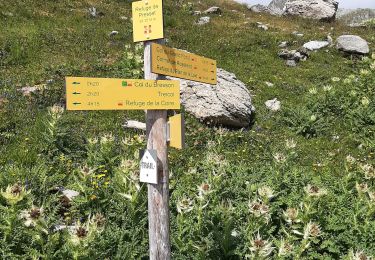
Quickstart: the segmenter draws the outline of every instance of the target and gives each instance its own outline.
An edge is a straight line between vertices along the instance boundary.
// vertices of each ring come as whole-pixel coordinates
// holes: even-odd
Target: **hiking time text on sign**
[[[165,75],[206,83],[213,84],[217,84],[216,61],[211,59],[200,56],[180,50],[167,47],[163,45],[152,43],[152,72],[155,73]]]
[[[133,38],[134,42],[147,41],[151,40],[164,38],[163,25],[163,21],[162,0],[144,0],[140,1],[132,2],[133,33]]]
[[[180,85],[179,81],[163,80],[147,80],[125,79],[97,78],[66,77],[66,86],[67,110],[142,110],[146,109],[150,110],[167,109],[180,109]]]

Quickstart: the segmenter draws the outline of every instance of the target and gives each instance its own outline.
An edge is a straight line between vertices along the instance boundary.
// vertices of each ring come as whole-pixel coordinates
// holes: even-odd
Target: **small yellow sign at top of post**
[[[163,25],[163,9],[162,0],[144,0],[140,1],[132,2],[133,33],[134,42],[146,41],[164,38]]]
[[[179,81],[163,80],[150,80],[128,79],[94,78],[70,77],[66,77],[66,86],[67,110],[141,110],[180,109],[180,86]]]
[[[152,43],[152,72],[158,74],[166,75],[190,80],[212,84],[217,84],[217,72],[216,61],[205,57],[190,53],[185,51],[167,47],[156,43]]]

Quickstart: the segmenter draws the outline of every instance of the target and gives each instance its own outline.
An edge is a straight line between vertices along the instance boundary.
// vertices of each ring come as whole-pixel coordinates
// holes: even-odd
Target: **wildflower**
[[[369,191],[368,186],[366,183],[360,183],[362,184],[356,183],[356,189],[359,194],[368,192]]]
[[[87,140],[90,145],[94,145],[98,143],[98,138],[94,137],[96,138],[88,138],[88,140]]]
[[[143,48],[143,44],[141,43],[137,43],[135,46],[135,50],[138,52],[142,50]]]
[[[368,191],[368,196],[369,194],[370,201],[375,202],[375,192],[372,191]]]
[[[105,134],[105,135],[101,137],[101,143],[103,144],[110,143],[114,141],[114,138],[112,134]]]
[[[304,189],[308,196],[311,197],[319,197],[327,194],[327,192],[326,190],[313,185],[308,184]]]
[[[260,197],[270,199],[274,197],[274,192],[271,188],[267,186],[263,186],[258,189],[258,193]]]
[[[327,85],[323,87],[323,90],[326,92],[328,92],[332,90],[334,88],[330,85]]]
[[[349,155],[347,157],[346,155],[346,160],[349,164],[353,164],[357,161],[356,160],[353,156]]]
[[[317,120],[317,116],[316,115],[312,115],[310,118],[310,122],[315,122]]]
[[[80,169],[80,173],[81,171],[82,175],[86,177],[92,175],[95,170],[91,168],[86,165],[82,166]]]
[[[298,218],[298,213],[299,215],[298,209],[294,208],[288,208],[287,210],[283,212],[284,219],[285,219],[288,224],[291,224],[300,222],[300,220]]]
[[[349,93],[349,95],[353,97],[357,96],[357,92],[355,90],[351,90]]]
[[[254,239],[253,238],[250,242],[251,244],[250,251],[254,253],[255,253],[256,256],[266,257],[270,255],[272,252],[274,248],[273,246],[272,248],[272,243],[267,240],[262,239],[259,233],[259,231],[257,235]]]
[[[231,236],[234,237],[238,237],[239,236],[239,232],[237,230],[233,229],[231,232]]]
[[[295,247],[291,244],[287,242],[283,239],[282,239],[280,243],[279,249],[278,256],[287,256],[291,254],[294,248]]]
[[[338,77],[332,77],[331,81],[332,80],[334,82],[339,82],[341,79]]]
[[[368,70],[361,69],[360,72],[361,75],[366,76],[370,74],[370,71]]]
[[[365,174],[365,178],[368,179],[375,179],[375,168],[372,166],[368,164],[363,164],[365,165],[361,165],[360,167]]]
[[[198,185],[198,189],[199,195],[198,196],[199,198],[203,198],[204,196],[209,194],[212,193],[211,185],[207,183],[202,183],[199,187]]]
[[[309,88],[309,93],[313,95],[317,94],[318,92],[316,88],[314,87],[310,89]]]
[[[374,259],[370,256],[368,256],[363,252],[365,251],[358,251],[354,253],[352,250],[349,255],[349,259],[352,260],[371,260]]]
[[[321,229],[319,225],[315,223],[310,221],[306,226],[304,230],[304,233],[303,238],[306,239],[318,237],[321,233]]]
[[[143,61],[143,60],[142,56],[138,55],[135,56],[135,61],[138,63],[142,63]]]
[[[70,236],[71,234],[70,240],[74,245],[78,245],[83,242],[85,242],[92,238],[94,234],[98,231],[97,226],[97,222],[94,221],[94,219],[90,219],[85,223],[81,223],[79,220],[75,225],[75,227],[70,229]]]
[[[58,119],[62,114],[64,112],[64,108],[58,105],[55,105],[49,108],[48,109],[49,113],[54,117]]]
[[[37,222],[42,220],[43,212],[44,212],[43,207],[39,208],[32,206],[33,207],[29,210],[23,210],[20,215],[20,218],[25,220],[24,225],[27,227],[32,227],[36,226]]]
[[[292,139],[288,139],[287,141],[286,139],[286,148],[291,149],[297,148],[296,147],[297,143]]]
[[[368,97],[363,97],[361,101],[362,105],[366,107],[370,104],[370,99],[369,101]]]
[[[373,62],[372,64],[371,62],[370,69],[375,70],[375,62]]]
[[[277,163],[284,163],[286,160],[286,158],[283,154],[279,153],[275,153],[277,154],[273,155],[274,158]]]
[[[177,209],[178,213],[183,214],[181,213],[186,213],[192,211],[194,207],[193,205],[193,201],[191,199],[187,198],[182,198],[184,199],[179,200],[177,204]]]
[[[16,204],[24,198],[29,192],[26,191],[25,187],[22,186],[18,183],[12,186],[8,186],[5,191],[1,190],[1,194],[4,198],[6,201],[8,205],[14,205]]]
[[[262,202],[258,200],[256,200],[252,202],[249,202],[249,211],[256,217],[263,217],[268,221],[270,217],[269,213],[270,211],[269,207]]]
[[[97,227],[103,227],[105,225],[106,219],[102,213],[96,213],[93,218],[93,222],[95,223]]]
[[[371,57],[373,57],[371,58],[375,60],[375,53],[374,54],[373,52]]]
[[[345,80],[343,81],[345,85],[348,85],[352,83],[352,80],[348,78],[345,78],[347,79],[343,79]]]

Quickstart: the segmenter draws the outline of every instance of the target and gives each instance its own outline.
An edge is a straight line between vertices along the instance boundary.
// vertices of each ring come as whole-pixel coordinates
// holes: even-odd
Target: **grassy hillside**
[[[329,24],[293,18],[283,18],[251,13],[245,7],[230,1],[165,1],[165,32],[169,45],[216,59],[219,67],[232,72],[249,87],[257,110],[253,125],[247,129],[229,129],[203,124],[187,114],[186,133],[187,148],[181,151],[171,149],[169,153],[171,176],[171,217],[172,251],[173,259],[260,259],[268,257],[274,259],[350,259],[361,254],[374,255],[375,202],[374,169],[375,135],[375,94],[374,58],[345,57],[332,47],[312,53],[310,59],[291,69],[277,56],[279,41],[292,41],[291,49],[301,47],[305,41],[324,39],[329,32],[334,39],[342,34],[356,34],[366,38],[372,49],[375,43],[375,31],[369,28],[350,28],[338,23]],[[0,240],[1,259],[148,259],[147,188],[137,181],[138,150],[145,147],[144,133],[122,128],[125,119],[145,120],[143,111],[97,112],[68,112],[63,109],[65,103],[64,77],[71,76],[142,78],[141,46],[132,44],[131,3],[125,0],[105,1],[0,1]],[[203,10],[213,5],[221,6],[222,16],[212,15],[211,23],[204,26],[194,25],[198,17],[190,15],[191,10]],[[282,102],[281,112],[269,112],[263,102],[276,97]],[[91,18],[87,9],[94,5],[103,16]],[[20,88],[35,87],[36,93],[24,96]],[[78,191],[80,195],[70,199],[63,189]],[[257,28],[256,21],[270,25],[268,32]],[[293,30],[305,33],[303,38],[292,36]],[[115,29],[120,33],[112,38],[108,35]],[[273,87],[266,86],[265,81],[273,83]]]

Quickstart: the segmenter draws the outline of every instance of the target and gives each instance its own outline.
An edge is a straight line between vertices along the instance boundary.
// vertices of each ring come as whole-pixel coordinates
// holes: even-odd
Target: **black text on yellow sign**
[[[180,109],[180,85],[179,81],[163,80],[146,80],[124,79],[98,78],[66,77],[66,100],[67,110],[148,110],[171,109]]]
[[[152,72],[154,73],[166,75],[200,82],[212,84],[217,84],[216,61],[208,58],[189,53],[185,51],[180,50],[171,48],[161,45],[153,43],[152,46]]]

